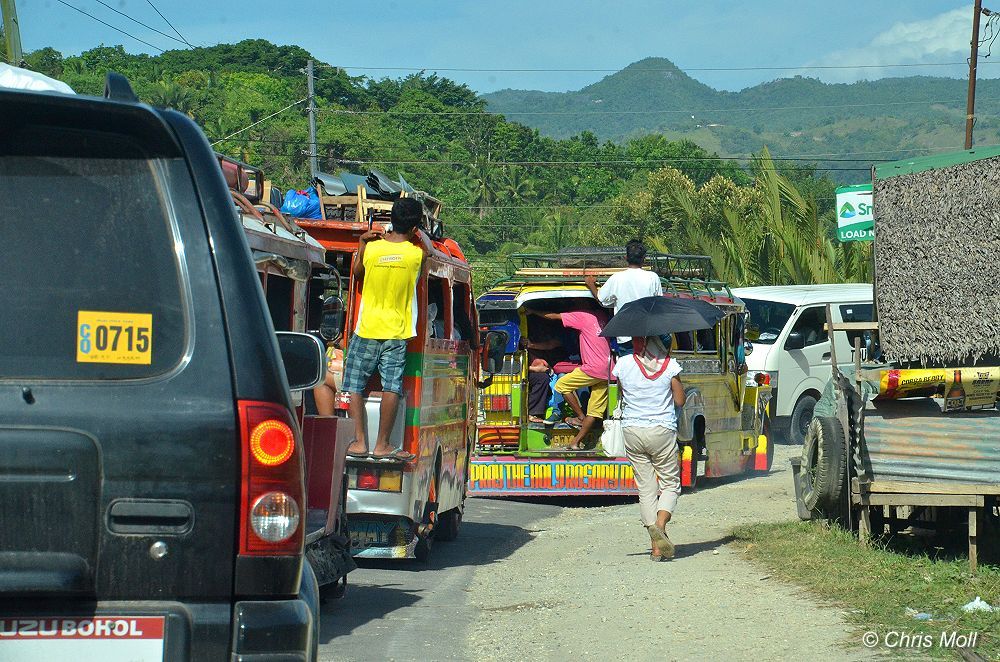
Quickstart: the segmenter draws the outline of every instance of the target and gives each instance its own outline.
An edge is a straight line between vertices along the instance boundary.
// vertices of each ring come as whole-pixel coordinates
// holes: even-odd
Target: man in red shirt
[[[559,379],[554,387],[571,406],[576,416],[566,419],[566,423],[577,428],[578,432],[571,445],[569,450],[583,450],[582,442],[598,421],[603,419],[608,405],[608,386],[611,366],[611,351],[609,341],[599,335],[608,318],[605,312],[592,308],[570,312],[542,312],[527,307],[524,312],[551,320],[560,320],[565,327],[579,332],[581,365]],[[576,391],[587,387],[591,388],[586,415],[585,415]]]

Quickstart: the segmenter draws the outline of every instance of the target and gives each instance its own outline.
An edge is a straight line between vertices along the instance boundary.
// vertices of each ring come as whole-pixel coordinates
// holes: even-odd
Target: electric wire
[[[117,9],[102,0],[95,0],[101,5],[139,25],[169,39],[182,44],[187,43],[182,40],[167,33],[161,31],[133,17],[128,14]]]
[[[822,70],[901,68],[967,66],[967,62],[937,62],[935,63],[902,63],[843,65],[754,66],[730,67],[640,67],[628,68],[630,72],[722,72],[767,71]],[[348,66],[319,63],[320,66],[336,69],[378,71],[393,71],[487,73],[617,73],[623,69],[590,68],[488,68],[442,67]]]
[[[668,109],[648,110],[550,111],[518,111],[514,110],[492,111],[437,111],[357,110],[326,108],[317,108],[321,112],[344,115],[454,116],[515,115],[519,116],[550,115],[632,115],[677,114],[693,115],[712,113],[799,110],[833,110],[845,108],[883,107],[890,106],[959,104],[955,99],[947,100],[922,100],[857,104],[818,105],[766,107],[719,108],[709,109]],[[982,102],[1000,101],[1000,99],[981,99]]]
[[[61,4],[74,10],[132,39],[148,46],[161,53],[165,52],[165,50],[131,34],[130,33],[107,22],[63,0],[56,0]]]
[[[308,96],[290,104],[281,109],[234,132],[223,138],[217,140],[211,143],[212,146],[225,141],[264,122],[308,100]]]
[[[181,39],[185,43],[190,47],[194,49],[194,47],[165,16],[153,3],[151,0],[146,0],[147,4],[149,4],[154,10]]]

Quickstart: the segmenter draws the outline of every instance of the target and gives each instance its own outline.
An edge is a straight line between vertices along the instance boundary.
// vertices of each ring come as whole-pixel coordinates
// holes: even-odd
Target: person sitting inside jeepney
[[[551,321],[537,320],[545,324],[532,324],[531,337],[523,341],[528,354],[528,404],[529,422],[537,425],[557,422],[545,419],[548,408],[553,405],[551,379],[553,367],[557,364],[569,360],[569,355],[563,343],[557,336],[557,330],[550,328]],[[558,410],[554,408],[553,414],[558,416]]]
[[[357,326],[348,345],[345,359],[343,389],[350,397],[350,414],[355,426],[355,437],[348,448],[348,456],[361,457],[369,455],[366,425],[364,390],[377,369],[381,379],[381,397],[379,427],[372,455],[376,458],[412,459],[412,454],[393,448],[389,441],[403,392],[403,375],[407,341],[417,335],[416,283],[426,265],[426,256],[432,249],[429,239],[418,227],[423,215],[422,203],[412,198],[402,198],[394,202],[391,212],[391,224],[383,238],[371,230],[361,236],[353,270],[354,278],[362,279],[361,306]]]
[[[343,389],[344,351],[332,340],[328,345],[326,353],[327,363],[327,369],[324,382],[314,388],[313,393],[318,416],[333,416],[335,413],[336,393]]]
[[[575,413],[575,417],[565,419],[565,423],[579,430],[570,446],[570,450],[583,450],[582,443],[598,421],[603,420],[608,404],[608,386],[611,368],[611,349],[609,341],[599,335],[608,318],[605,312],[593,301],[582,309],[568,312],[545,312],[526,307],[524,313],[552,320],[562,321],[563,327],[579,331],[581,365],[559,378],[555,385],[555,390],[562,395]],[[589,386],[590,392],[587,410],[585,415],[576,391]]]

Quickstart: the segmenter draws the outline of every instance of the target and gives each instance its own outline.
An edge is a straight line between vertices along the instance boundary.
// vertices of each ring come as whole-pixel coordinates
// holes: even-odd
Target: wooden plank
[[[859,534],[859,540],[864,547],[869,546],[871,535],[871,520],[869,508],[863,505],[860,509]]]
[[[944,506],[967,507],[982,507],[986,501],[982,495],[909,493],[863,493],[857,496],[857,502],[863,506],[880,506],[884,505],[897,506],[907,505],[912,506]]]
[[[854,478],[852,488],[856,491],[871,493],[951,494],[956,495],[1000,495],[1000,484],[937,483],[905,481],[876,481],[868,483],[860,483]]]
[[[976,573],[978,562],[978,546],[977,542],[978,528],[978,520],[979,508],[970,508],[968,513],[969,523],[969,562],[971,571]]]

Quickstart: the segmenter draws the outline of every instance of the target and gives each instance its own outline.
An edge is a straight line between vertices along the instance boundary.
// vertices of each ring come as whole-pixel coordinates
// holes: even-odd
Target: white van
[[[816,403],[831,375],[831,346],[826,328],[826,304],[831,304],[834,321],[871,321],[873,314],[873,289],[871,284],[831,284],[825,285],[748,287],[733,289],[733,293],[745,303],[750,316],[745,337],[754,345],[746,360],[750,379],[763,372],[769,375],[773,396],[772,425],[789,443],[802,444]],[[839,363],[853,362],[853,337],[863,332],[839,333],[836,350]]]

